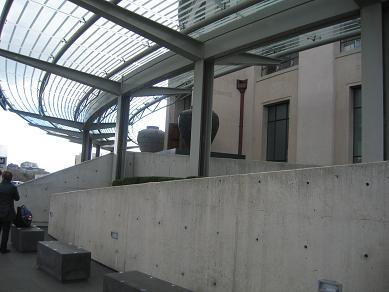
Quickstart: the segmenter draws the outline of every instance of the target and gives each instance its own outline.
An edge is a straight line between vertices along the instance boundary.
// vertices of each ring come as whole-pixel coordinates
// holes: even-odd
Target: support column
[[[362,52],[362,162],[382,161],[384,158],[384,124],[383,67],[383,46],[382,13],[382,3],[375,3],[361,8],[361,30]]]
[[[100,157],[101,146],[98,144],[95,145],[96,152],[95,156],[97,157],[95,158]]]
[[[113,170],[112,175],[113,173],[113,179],[120,179],[124,177],[125,168],[126,162],[125,162],[127,146],[128,124],[129,119],[129,115],[130,97],[128,96],[119,96],[118,99],[117,114],[116,129],[114,149]]]
[[[81,162],[87,161],[91,159],[92,147],[92,142],[90,134],[88,129],[84,129],[83,132],[82,150],[81,157]]]
[[[384,106],[385,104],[384,111],[384,160],[389,160],[389,4],[383,9],[383,35],[384,45],[383,43],[384,51]]]
[[[209,176],[209,162],[211,143],[212,117],[213,82],[214,78],[214,63],[203,60],[195,62],[194,77],[194,84],[192,100],[192,125],[191,134],[190,157],[190,163],[191,175],[196,176]]]

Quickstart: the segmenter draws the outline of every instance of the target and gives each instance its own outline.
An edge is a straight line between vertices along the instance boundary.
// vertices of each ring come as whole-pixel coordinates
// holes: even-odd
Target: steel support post
[[[95,158],[100,157],[101,146],[97,144],[95,146],[96,152],[95,157],[97,157]]]
[[[92,140],[90,134],[89,129],[84,129],[82,133],[83,133],[82,148],[81,158],[81,162],[87,161],[91,159],[92,145]]]
[[[128,96],[120,96],[118,99],[117,113],[116,130],[115,140],[114,147],[113,175],[113,179],[120,179],[124,177],[125,167],[126,162],[125,162],[127,146],[128,126],[129,115],[130,97]]]
[[[384,105],[385,103],[384,111],[385,109],[384,116],[384,143],[385,147],[384,152],[384,160],[389,160],[389,5],[383,9],[383,29],[384,51]]]
[[[361,7],[361,30],[362,52],[362,162],[382,161],[384,158],[384,107],[383,68],[383,43],[382,6],[381,2]]]
[[[209,176],[209,162],[211,143],[212,117],[213,82],[214,76],[214,64],[215,63],[203,60],[195,62],[193,95],[192,100],[192,124],[191,135],[190,158],[190,164],[191,174],[195,176]]]

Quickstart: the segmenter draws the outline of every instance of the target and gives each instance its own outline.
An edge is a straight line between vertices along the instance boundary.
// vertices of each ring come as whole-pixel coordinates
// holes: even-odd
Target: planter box
[[[22,252],[33,252],[37,250],[38,241],[44,241],[44,230],[34,226],[30,227],[23,228],[12,226],[11,229],[11,239],[12,245],[17,251]]]
[[[67,281],[87,279],[90,275],[90,270],[91,254],[90,252],[76,246],[67,244],[57,241],[40,241],[38,245],[37,264],[39,268],[61,281]]]

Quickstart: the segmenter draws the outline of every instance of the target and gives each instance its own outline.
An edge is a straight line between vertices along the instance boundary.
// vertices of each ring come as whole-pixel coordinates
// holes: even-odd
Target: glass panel
[[[277,105],[276,112],[276,120],[287,119],[288,117],[288,104],[286,103],[281,104]]]
[[[355,109],[354,110],[353,129],[353,156],[356,157],[361,157],[362,153],[361,150],[361,142],[362,138],[361,136],[362,132],[361,127],[362,121],[361,108],[357,108]]]
[[[271,121],[275,121],[276,119],[276,107],[274,106],[269,106],[268,108],[267,106],[268,112],[268,119],[269,123]]]
[[[361,107],[361,87],[357,87],[352,89],[354,98],[354,108]]]
[[[276,125],[275,146],[275,161],[287,161],[287,145],[288,141],[287,136],[288,138],[288,121],[286,120],[276,121]]]
[[[270,122],[268,123],[267,132],[267,155],[266,159],[269,161],[273,161],[275,158],[275,134],[276,136],[275,129],[275,122]]]

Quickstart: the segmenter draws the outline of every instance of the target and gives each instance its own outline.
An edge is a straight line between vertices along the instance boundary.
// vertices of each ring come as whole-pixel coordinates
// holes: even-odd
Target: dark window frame
[[[283,162],[288,162],[289,126],[289,108],[290,104],[289,100],[280,102],[266,105],[265,106],[267,112],[266,135],[267,138],[266,143],[266,161]],[[277,157],[277,146],[276,142],[277,134],[277,124],[280,125],[286,121],[285,126],[285,135],[284,139],[285,145],[283,145],[284,151],[282,158]],[[277,110],[279,110],[286,105],[286,117],[277,118]],[[274,108],[274,120],[270,113]],[[272,126],[274,129],[274,133],[270,133]],[[270,137],[273,137],[273,141],[270,141]],[[273,148],[270,146],[273,145]]]
[[[362,117],[361,113],[362,107],[361,100],[362,102],[361,90],[361,86],[360,85],[356,86],[350,87],[352,100],[352,121],[353,119],[352,126],[352,159],[353,163],[361,163],[362,161],[362,157],[361,148],[358,152],[356,147],[357,142],[361,143],[361,141],[356,141],[358,136],[360,140],[361,138],[362,140],[361,133],[361,124],[359,124],[359,128],[356,127],[358,112],[360,118],[359,123],[362,123]],[[359,90],[359,96],[355,93]],[[358,96],[360,99],[358,102],[357,99]],[[358,134],[356,131],[359,129]]]

